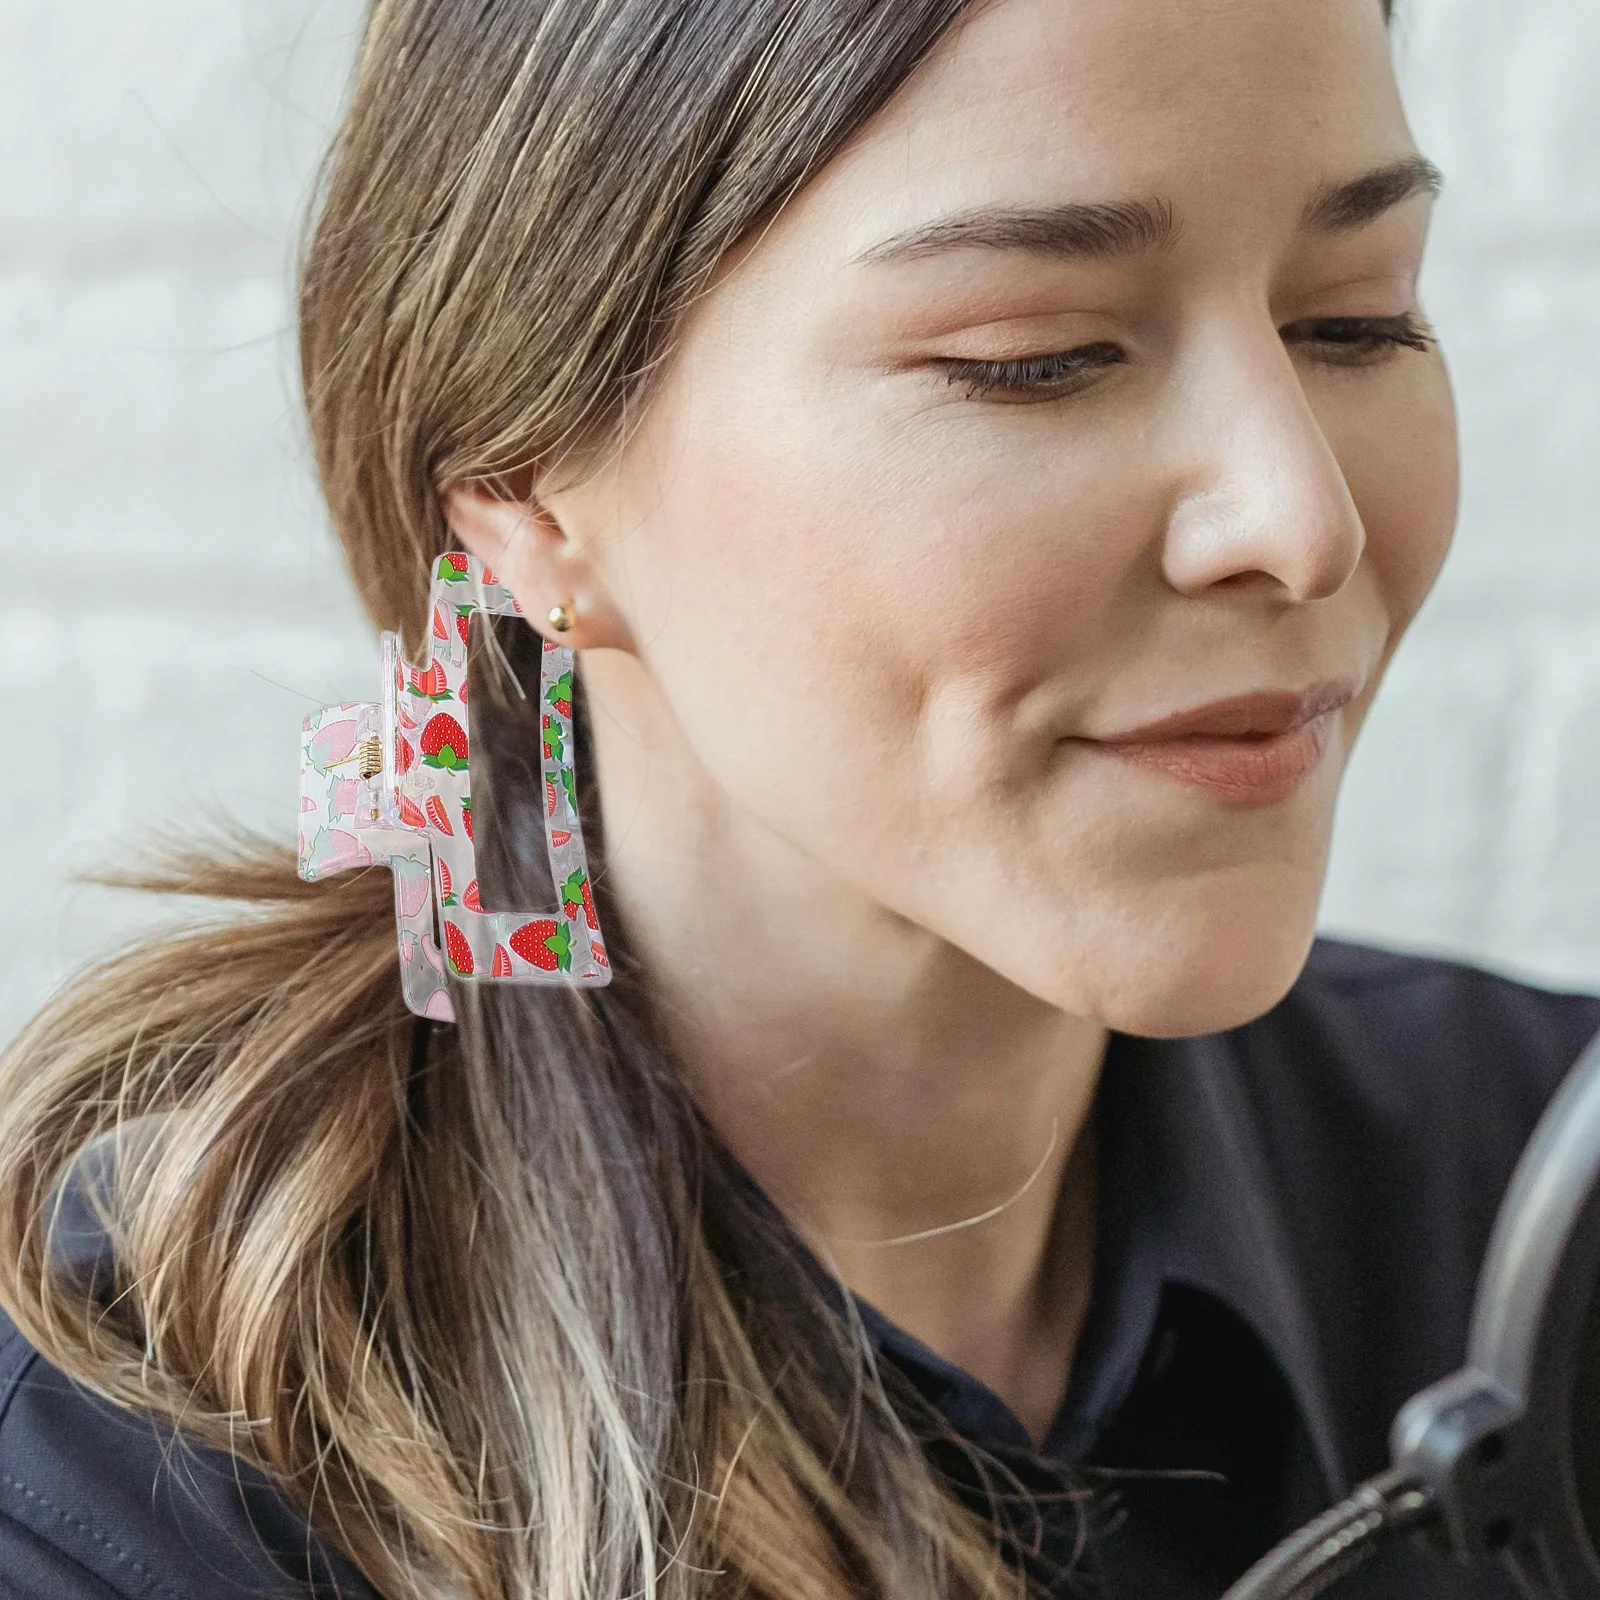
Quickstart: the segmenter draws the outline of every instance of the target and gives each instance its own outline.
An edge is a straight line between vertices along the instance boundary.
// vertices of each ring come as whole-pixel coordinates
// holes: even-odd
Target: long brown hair
[[[778,1600],[1017,1593],[1016,1554],[955,1493],[909,1397],[877,1370],[849,1310],[704,1127],[659,1039],[616,907],[602,903],[617,981],[593,995],[512,987],[458,994],[459,1029],[415,1022],[400,999],[389,874],[383,868],[304,885],[285,845],[243,837],[158,858],[136,886],[250,907],[112,961],[71,985],[16,1039],[0,1066],[0,1296],[28,1337],[60,1367],[114,1399],[160,1413],[268,1470],[387,1596],[578,1600],[747,1594]],[[322,480],[353,579],[374,623],[419,637],[431,561],[450,544],[439,495],[451,483],[513,475],[619,428],[668,347],[677,318],[730,246],[778,209],[911,73],[967,3],[963,0],[375,0],[303,269],[301,319],[305,394]],[[502,851],[514,870],[539,855],[514,777],[536,740],[511,689],[537,687],[537,639],[521,625],[504,643],[513,682],[483,714]],[[89,1147],[109,1154],[115,1292],[91,1297],[52,1245],[54,1206]],[[598,864],[598,817],[583,798]]]
[[[416,1022],[401,1003],[388,871],[300,883],[287,845],[241,836],[167,854],[124,884],[250,908],[145,947],[85,975],[57,996],[0,1057],[0,1300],[49,1359],[102,1394],[158,1414],[266,1469],[391,1600],[695,1600],[712,1594],[766,1600],[968,1600],[1021,1593],[1035,1523],[992,1465],[970,1456],[872,1357],[849,1307],[705,1128],[660,1040],[619,913],[594,875],[617,977],[608,991],[458,991],[459,1029]],[[907,77],[967,6],[959,0],[374,0],[303,272],[303,376],[318,465],[353,578],[374,623],[419,637],[431,560],[450,544],[439,493],[458,481],[515,477],[620,427],[663,357],[679,315],[729,248],[778,209]],[[503,641],[509,677],[482,712],[499,852],[514,878],[538,859],[537,797],[518,796],[536,735],[514,690],[537,690],[537,641],[525,627]],[[64,1269],[52,1230],[67,1180],[93,1151],[114,1177],[103,1199],[116,1259],[111,1290]],[[579,795],[597,867],[602,845],[592,794]]]

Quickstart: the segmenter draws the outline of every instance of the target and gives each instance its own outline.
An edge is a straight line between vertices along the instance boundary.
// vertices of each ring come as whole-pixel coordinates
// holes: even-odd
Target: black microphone
[[[1303,1600],[1320,1593],[1400,1534],[1421,1534],[1445,1561],[1503,1563],[1529,1600],[1600,1600],[1600,1041],[1597,1036],[1570,1072],[1537,1127],[1519,1162],[1499,1211],[1477,1288],[1465,1367],[1406,1402],[1391,1433],[1393,1466],[1270,1552],[1228,1591],[1223,1600]]]

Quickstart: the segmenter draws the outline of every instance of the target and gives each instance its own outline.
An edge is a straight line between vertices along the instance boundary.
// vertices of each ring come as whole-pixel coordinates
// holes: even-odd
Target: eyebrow
[[[1432,162],[1420,155],[1412,155],[1372,170],[1346,182],[1323,187],[1308,204],[1302,216],[1302,226],[1310,231],[1329,232],[1353,231],[1367,225],[1392,208],[1420,194],[1437,195],[1443,186],[1442,174]]]
[[[1130,200],[1107,202],[1072,202],[1038,208],[1003,206],[969,210],[906,230],[871,248],[856,258],[862,262],[913,259],[947,251],[963,249],[1016,250],[1063,260],[1093,260],[1166,248],[1177,236],[1178,230],[1171,206],[1161,201]]]
[[[1070,202],[1044,207],[997,206],[971,209],[908,229],[866,250],[855,259],[863,263],[915,259],[949,251],[969,249],[1017,251],[1065,261],[1092,261],[1167,249],[1182,230],[1168,201],[1136,199],[1106,202]],[[1353,179],[1321,188],[1302,211],[1301,227],[1312,232],[1355,231],[1419,193],[1438,194],[1443,180],[1436,165],[1416,154],[1373,169]]]

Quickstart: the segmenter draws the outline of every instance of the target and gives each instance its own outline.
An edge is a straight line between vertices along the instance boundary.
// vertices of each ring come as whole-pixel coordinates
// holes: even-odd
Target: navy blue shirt
[[[1113,1037],[1094,1109],[1102,1187],[1093,1294],[1062,1408],[1040,1450],[996,1395],[864,1306],[876,1345],[957,1430],[1040,1492],[1023,1540],[1048,1593],[1118,1600],[1212,1600],[1270,1544],[1386,1464],[1389,1421],[1406,1397],[1462,1364],[1475,1278],[1504,1186],[1543,1107],[1600,1024],[1600,998],[1550,993],[1458,965],[1321,940],[1292,994],[1261,1020],[1223,1034],[1170,1042]],[[228,1597],[372,1596],[372,1590],[254,1472],[76,1390],[0,1318],[0,1600],[195,1600]],[[1337,1591],[1353,1600],[1513,1600],[1513,1587],[1495,1568],[1459,1569],[1421,1550],[1396,1546]],[[1058,1493],[1073,1482],[1091,1486],[1087,1497]]]

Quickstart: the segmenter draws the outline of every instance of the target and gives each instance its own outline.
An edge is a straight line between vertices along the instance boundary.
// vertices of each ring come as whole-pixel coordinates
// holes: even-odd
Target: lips
[[[1216,701],[1101,738],[1078,740],[1087,748],[1211,794],[1231,804],[1255,806],[1277,803],[1289,798],[1321,764],[1337,711],[1353,699],[1357,690],[1346,682],[1325,682],[1304,691],[1265,691]]]

